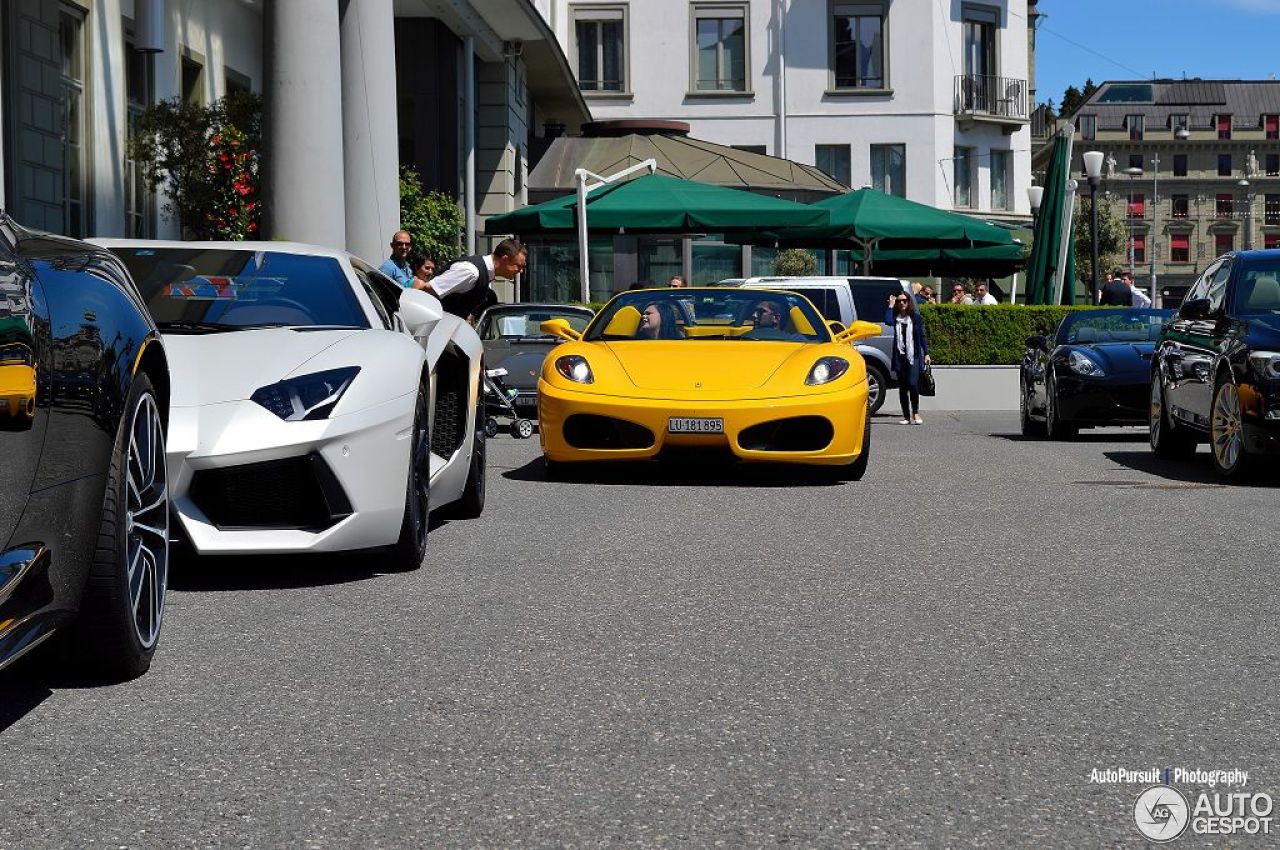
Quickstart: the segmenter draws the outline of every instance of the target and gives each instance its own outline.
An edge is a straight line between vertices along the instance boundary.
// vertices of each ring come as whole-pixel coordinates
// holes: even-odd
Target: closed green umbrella
[[[1053,301],[1055,282],[1060,266],[1065,265],[1063,272],[1068,285],[1064,287],[1064,301],[1069,301],[1074,290],[1074,247],[1072,243],[1070,221],[1064,221],[1067,201],[1067,182],[1070,178],[1070,154],[1073,129],[1068,125],[1056,135],[1046,174],[1043,195],[1035,223],[1031,256],[1028,261],[1026,304],[1049,304]],[[1067,239],[1065,259],[1063,255],[1063,239]]]
[[[671,233],[726,232],[822,225],[830,216],[826,210],[765,195],[656,174],[598,187],[587,197],[587,221],[590,232]],[[571,195],[489,218],[484,227],[488,235],[512,233],[527,235],[573,231],[576,226],[577,196]]]

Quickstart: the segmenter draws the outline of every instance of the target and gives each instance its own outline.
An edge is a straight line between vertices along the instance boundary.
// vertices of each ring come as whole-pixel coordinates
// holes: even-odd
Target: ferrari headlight
[[[359,367],[347,367],[294,377],[257,389],[250,399],[286,421],[301,421],[327,418],[338,401],[360,371]]]
[[[555,369],[564,377],[575,382],[585,384],[593,383],[594,377],[591,369],[585,358],[579,355],[564,355],[555,360]]]
[[[811,386],[822,385],[838,379],[849,369],[849,361],[838,357],[823,357],[817,361],[811,369],[804,383]]]
[[[1249,361],[1260,376],[1271,380],[1280,379],[1280,352],[1262,351],[1256,351],[1249,354]]]
[[[1066,362],[1069,368],[1077,374],[1094,377],[1100,377],[1105,374],[1103,368],[1096,361],[1079,351],[1073,350],[1068,353]]]

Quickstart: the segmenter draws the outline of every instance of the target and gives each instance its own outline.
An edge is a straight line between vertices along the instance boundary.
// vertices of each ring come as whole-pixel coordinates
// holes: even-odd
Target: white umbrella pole
[[[587,305],[590,301],[587,208],[587,195],[591,190],[610,183],[643,169],[647,169],[650,174],[655,173],[657,165],[656,160],[651,158],[606,177],[595,174],[585,169],[575,169],[575,176],[577,187],[577,221],[579,256],[579,267],[581,282],[581,302]],[[588,186],[587,181],[589,177],[597,181]]]

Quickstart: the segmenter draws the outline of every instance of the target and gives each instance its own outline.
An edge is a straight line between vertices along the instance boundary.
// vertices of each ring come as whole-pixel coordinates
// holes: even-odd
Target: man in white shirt
[[[473,321],[486,302],[491,292],[491,282],[496,277],[513,280],[526,269],[527,261],[527,250],[517,239],[505,239],[498,243],[491,255],[468,257],[456,261],[444,272],[435,276],[425,289],[440,299],[445,311]]]
[[[1136,288],[1131,274],[1126,273],[1123,275],[1125,284],[1131,289],[1131,306],[1137,308],[1148,308],[1152,306],[1152,300],[1147,294]]]
[[[988,283],[977,283],[973,300],[974,305],[994,305],[998,303],[997,299],[988,292]]]

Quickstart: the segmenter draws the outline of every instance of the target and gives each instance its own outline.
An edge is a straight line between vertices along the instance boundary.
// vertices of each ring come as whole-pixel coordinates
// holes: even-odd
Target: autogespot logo
[[[1180,791],[1168,786],[1155,786],[1144,791],[1138,798],[1134,806],[1134,817],[1137,827],[1146,838],[1156,842],[1166,842],[1177,838],[1186,830],[1189,820],[1189,806],[1187,800]]]

